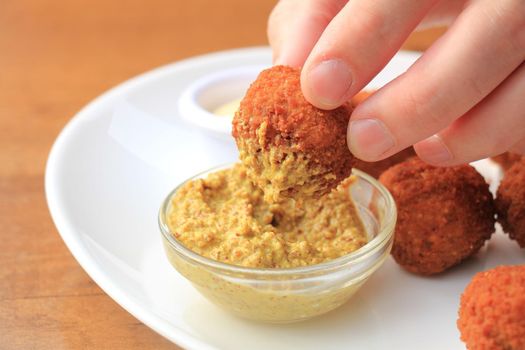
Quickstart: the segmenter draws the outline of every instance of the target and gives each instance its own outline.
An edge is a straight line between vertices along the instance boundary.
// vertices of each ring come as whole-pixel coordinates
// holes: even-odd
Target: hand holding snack
[[[423,160],[434,165],[455,165],[499,154],[509,150],[518,153],[525,152],[525,41],[525,2],[513,0],[496,1],[434,0],[411,1],[323,0],[319,1],[283,0],[278,3],[269,19],[268,34],[274,53],[274,63],[302,67],[301,86],[306,99],[319,108],[332,109],[339,106],[356,94],[378,73],[398,50],[414,29],[436,24],[451,24],[446,34],[427,50],[411,68],[358,106],[353,113],[348,128],[349,147],[357,158],[367,161],[377,161],[388,157],[412,145]]]
[[[319,109],[306,101],[300,89],[299,70],[284,66],[276,66],[261,72],[252,84],[241,102],[240,106],[233,119],[233,133],[239,150],[241,162],[246,166],[248,177],[263,190],[267,201],[278,202],[283,198],[318,197],[326,194],[351,174],[353,155],[349,152],[345,136],[346,129],[352,108],[349,103],[330,111]]]

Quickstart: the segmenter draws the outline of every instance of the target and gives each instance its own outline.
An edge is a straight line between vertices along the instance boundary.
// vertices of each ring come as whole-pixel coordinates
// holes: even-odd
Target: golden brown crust
[[[448,168],[440,168],[429,165],[415,157],[390,168],[381,175],[380,180],[392,193],[398,208],[398,218],[392,252],[394,259],[407,270],[416,273],[427,275],[441,272],[457,264],[477,252],[494,231],[495,213],[493,198],[484,179],[473,167],[466,165]]]
[[[353,167],[363,171],[368,174],[375,178],[379,178],[382,173],[392,166],[397,164],[407,159],[416,155],[413,147],[409,147],[387,158],[380,161],[374,162],[368,162],[355,158]]]
[[[499,155],[491,157],[491,159],[500,165],[505,171],[509,169],[515,162],[519,161],[522,157],[521,155],[514,153],[508,152],[506,152]]]
[[[234,116],[232,133],[240,150],[243,145],[248,143],[239,140],[252,140],[251,144],[256,144],[261,152],[268,152],[270,148],[275,147],[282,148],[284,152],[304,153],[313,167],[334,174],[333,178],[327,186],[327,190],[315,194],[323,194],[336,187],[339,182],[350,175],[353,157],[348,149],[346,141],[346,133],[348,121],[352,110],[348,104],[331,111],[321,110],[308,103],[302,94],[300,86],[300,73],[299,69],[283,66],[276,66],[261,72],[255,82],[251,85],[241,103],[239,109]]]
[[[476,274],[463,293],[461,299],[457,324],[462,339],[469,350],[504,350],[525,349],[525,266],[502,266]]]
[[[496,205],[498,216],[498,220],[503,227],[504,231],[508,233],[510,238],[516,240],[521,247],[525,249],[525,157],[517,162],[506,172],[498,190],[496,200]]]

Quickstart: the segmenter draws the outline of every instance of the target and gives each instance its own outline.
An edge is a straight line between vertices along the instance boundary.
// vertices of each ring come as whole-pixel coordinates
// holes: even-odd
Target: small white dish
[[[231,126],[233,114],[227,115],[220,115],[216,111],[220,108],[240,100],[244,95],[248,87],[262,70],[269,67],[269,65],[250,65],[226,69],[209,74],[191,83],[181,95],[178,102],[178,108],[180,115],[188,122],[223,138],[231,138]]]
[[[337,310],[315,319],[291,325],[271,325],[246,321],[230,315],[211,304],[194,289],[189,282],[172,268],[164,254],[157,224],[157,214],[162,201],[171,189],[191,175],[215,166],[237,160],[237,153],[233,144],[211,137],[199,128],[183,123],[177,113],[176,100],[190,83],[208,74],[241,66],[271,64],[271,51],[267,48],[249,48],[205,55],[162,67],[125,82],[97,98],[78,113],[66,126],[56,140],[48,159],[45,182],[46,195],[51,215],[62,238],[77,261],[107,294],[138,319],[165,337],[187,349],[230,349],[271,350],[356,349],[378,350],[389,349],[464,349],[455,324],[460,294],[475,273],[502,264],[523,264],[523,250],[499,230],[477,256],[444,274],[429,279],[404,272],[390,257],[349,302]],[[418,54],[403,52],[397,54],[381,74],[372,82],[371,87],[379,87],[406,70],[417,58]],[[498,180],[498,167],[486,160],[475,164],[492,183]],[[129,103],[121,109],[123,99]]]

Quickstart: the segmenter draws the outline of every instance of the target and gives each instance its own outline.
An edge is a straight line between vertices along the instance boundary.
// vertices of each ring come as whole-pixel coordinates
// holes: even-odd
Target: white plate
[[[171,268],[164,255],[157,226],[157,211],[164,196],[180,181],[198,171],[236,159],[234,143],[215,139],[181,122],[177,115],[177,100],[183,87],[209,73],[242,65],[270,64],[270,51],[266,48],[251,48],[207,55],[165,66],[128,81],[97,98],[74,117],[58,137],[49,157],[46,173],[46,194],[53,220],[69,249],[88,274],[118,303],[141,321],[167,338],[187,348],[256,349],[463,349],[455,323],[460,294],[474,273],[502,264],[523,263],[523,253],[516,244],[500,233],[496,234],[478,256],[442,275],[431,278],[418,277],[404,272],[390,259],[347,305],[322,317],[302,323],[289,325],[266,325],[238,319],[215,307],[197,293],[187,281]],[[418,56],[412,53],[399,53],[372,85],[379,86],[405,70]],[[499,170],[487,160],[477,165],[494,183]]]
[[[187,121],[187,122],[216,134],[215,136],[226,138],[230,138],[233,115],[227,115],[218,116],[213,113],[217,108],[241,99],[250,85],[256,78],[260,71],[269,67],[269,65],[265,65],[249,66],[243,65],[238,67],[221,70],[198,79],[187,86],[187,87],[181,94],[178,101],[178,111],[181,117]]]

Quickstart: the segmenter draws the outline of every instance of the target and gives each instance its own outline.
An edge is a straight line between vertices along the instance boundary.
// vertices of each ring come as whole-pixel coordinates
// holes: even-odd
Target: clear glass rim
[[[360,170],[353,168],[351,173],[358,178],[369,182],[384,198],[386,208],[383,227],[379,233],[371,240],[360,248],[350,253],[329,261],[323,263],[301,267],[287,268],[257,268],[247,267],[225,263],[205,257],[196,253],[185,246],[174,237],[167,224],[166,219],[168,209],[172,198],[181,187],[188,182],[200,178],[209,173],[226,169],[234,165],[236,163],[228,163],[205,170],[183,181],[170,192],[161,205],[158,217],[158,224],[163,237],[170,247],[189,260],[212,269],[232,274],[248,274],[268,276],[301,275],[317,274],[326,270],[339,269],[347,265],[357,263],[365,259],[387,244],[394,233],[394,228],[397,218],[397,210],[395,202],[389,191],[376,179]]]

